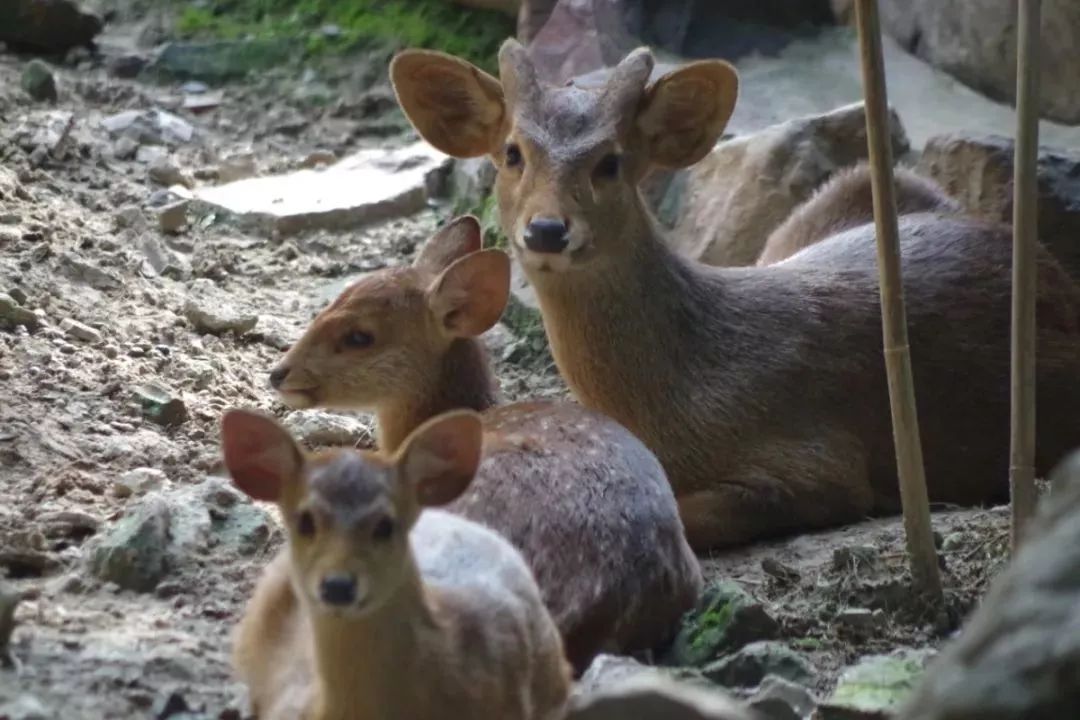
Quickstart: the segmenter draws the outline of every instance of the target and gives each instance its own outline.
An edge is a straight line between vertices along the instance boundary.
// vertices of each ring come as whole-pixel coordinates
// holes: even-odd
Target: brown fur
[[[240,487],[260,499],[277,500],[289,532],[289,545],[266,570],[237,630],[233,661],[251,693],[253,707],[260,720],[435,720],[449,717],[466,719],[555,720],[561,716],[569,693],[569,671],[556,630],[523,559],[505,541],[480,526],[436,510],[420,511],[460,492],[475,470],[480,450],[480,423],[474,413],[448,413],[420,427],[393,458],[347,450],[302,457],[291,437],[270,418],[244,411],[230,411],[222,424],[226,463]],[[358,598],[349,605],[328,605],[320,600],[318,586],[325,577],[347,573],[358,580]],[[371,528],[390,517],[400,530],[380,540]],[[297,530],[301,512],[312,513],[317,530],[308,537]]]
[[[657,648],[672,637],[682,614],[694,604],[702,586],[699,566],[686,541],[676,502],[660,463],[636,437],[609,418],[575,403],[532,402],[498,406],[495,381],[479,335],[502,314],[509,290],[509,261],[501,251],[480,251],[480,227],[474,217],[457,218],[426,244],[413,267],[378,271],[349,288],[322,312],[279,364],[289,372],[279,390],[294,403],[376,410],[380,446],[392,450],[424,420],[446,410],[463,407],[483,412],[485,432],[484,460],[471,488],[447,509],[499,531],[525,554],[563,638],[568,657],[579,674],[598,652],[629,653]],[[339,338],[359,327],[376,338],[371,348],[342,351]],[[445,331],[439,317],[451,317],[466,325],[474,312],[485,316],[466,333]]]
[[[874,222],[872,189],[869,166],[863,162],[836,174],[818,189],[813,196],[796,208],[786,220],[770,234],[756,263],[758,266],[774,264],[815,243],[849,229]],[[897,167],[894,171],[895,196],[898,216],[923,212],[946,214],[956,214],[962,211],[959,203],[947,196],[939,185],[903,167]]]
[[[862,225],[819,242],[778,265],[756,268],[709,268],[677,256],[667,248],[636,187],[650,167],[693,164],[711,148],[735,104],[736,71],[721,61],[697,62],[646,85],[653,62],[644,48],[626,57],[603,90],[542,87],[530,80],[529,60],[517,42],[507,41],[499,57],[510,121],[485,148],[499,167],[496,188],[502,224],[537,293],[557,364],[577,398],[627,426],[659,456],[673,485],[691,543],[697,549],[722,547],[781,533],[839,524],[898,509],[897,482],[882,350],[876,257],[872,225]],[[905,292],[923,448],[931,500],[966,504],[993,502],[1007,498],[1009,391],[1010,241],[1008,228],[961,217],[913,214],[900,219]],[[1080,292],[1052,258],[1039,250],[1037,471],[1042,472],[1080,439],[1075,411],[1080,399]],[[539,213],[568,220],[570,245],[560,254],[529,252],[522,239],[524,226]],[[413,120],[443,109],[421,101],[429,95],[423,81],[392,66],[392,79],[405,112]],[[438,54],[408,50],[409,67],[450,63]],[[613,152],[620,157],[615,178],[597,177],[599,157]],[[508,145],[520,150],[522,163],[506,162]],[[424,133],[437,148],[449,146],[442,134]],[[479,98],[478,92],[462,85],[457,91]]]

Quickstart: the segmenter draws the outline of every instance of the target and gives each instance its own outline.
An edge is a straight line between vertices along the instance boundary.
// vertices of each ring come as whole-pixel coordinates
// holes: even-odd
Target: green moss
[[[219,38],[226,39],[291,37],[305,36],[309,54],[337,53],[378,44],[390,43],[403,47],[418,47],[441,50],[464,58],[490,71],[494,71],[496,54],[500,43],[513,32],[513,20],[501,13],[463,8],[442,0],[212,0],[208,4],[196,7],[188,6],[179,12],[178,29],[186,38]],[[331,35],[320,31],[327,25],[336,26],[339,32]]]
[[[791,643],[792,646],[797,649],[809,651],[814,651],[822,649],[823,645],[820,639],[809,637],[792,640]]]

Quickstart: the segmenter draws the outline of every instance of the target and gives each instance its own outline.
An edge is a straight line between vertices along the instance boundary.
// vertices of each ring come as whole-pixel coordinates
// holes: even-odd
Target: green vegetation
[[[180,11],[178,26],[180,33],[187,38],[260,39],[304,37],[310,54],[345,52],[378,44],[390,44],[405,47],[421,47],[440,50],[465,58],[493,72],[499,44],[514,31],[512,19],[496,12],[467,9],[443,0],[212,0],[201,5],[189,4]]]

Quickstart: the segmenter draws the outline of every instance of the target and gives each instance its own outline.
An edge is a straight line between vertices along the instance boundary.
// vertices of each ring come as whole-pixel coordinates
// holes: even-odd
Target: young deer
[[[659,456],[674,487],[691,544],[698,549],[726,546],[770,535],[855,521],[869,514],[896,512],[899,502],[882,343],[874,226],[865,224],[821,241],[776,266],[714,269],[689,261],[668,249],[636,186],[652,167],[681,168],[699,161],[716,143],[737,100],[737,73],[719,60],[693,62],[648,82],[654,59],[644,47],[628,55],[601,89],[542,86],[523,48],[512,39],[500,50],[500,82],[460,59],[434,52],[406,50],[392,61],[391,74],[400,104],[420,134],[440,150],[458,158],[490,154],[498,169],[496,188],[501,223],[538,296],[556,363],[578,399],[625,425]],[[906,300],[929,493],[934,500],[968,505],[1007,498],[1011,242],[1008,228],[958,216],[915,214],[900,219]],[[1080,293],[1053,259],[1041,251],[1038,272],[1038,469],[1040,473],[1080,438],[1075,409],[1080,403]]]
[[[371,409],[377,413],[379,446],[390,451],[427,418],[457,407],[484,412],[484,458],[474,483],[447,509],[499,531],[523,553],[562,634],[567,654],[579,674],[599,651],[630,653],[659,647],[674,634],[681,616],[694,605],[702,585],[700,568],[686,540],[676,501],[660,463],[639,440],[612,420],[574,403],[530,402],[496,406],[497,390],[480,335],[497,322],[509,298],[509,256],[498,250],[481,251],[481,228],[476,218],[467,215],[446,225],[425,244],[412,266],[379,271],[361,279],[321,312],[272,373],[271,382],[289,405]]]
[[[533,577],[518,552],[494,532],[434,507],[456,498],[470,482],[481,457],[481,424],[476,414],[466,410],[444,414],[418,427],[391,458],[350,450],[338,450],[305,457],[291,436],[273,419],[250,411],[230,410],[222,420],[224,461],[237,486],[254,499],[277,502],[288,530],[288,545],[266,570],[237,630],[234,662],[250,693],[259,720],[440,720],[444,718],[535,720],[561,719],[569,691],[569,672],[556,628],[543,605]]]
[[[869,166],[863,162],[853,167],[839,172],[824,184],[808,199],[792,211],[791,215],[769,235],[756,263],[760,266],[774,264],[819,241],[850,229],[874,222],[872,192]],[[905,168],[899,167],[894,169],[895,197],[898,215],[921,213],[955,214],[961,212],[960,204],[949,197],[939,185]]]

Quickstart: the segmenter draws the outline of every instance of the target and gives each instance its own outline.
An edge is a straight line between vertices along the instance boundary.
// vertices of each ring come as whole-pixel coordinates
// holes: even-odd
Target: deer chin
[[[526,269],[541,272],[561,273],[571,271],[577,265],[586,260],[592,245],[589,240],[576,237],[572,237],[567,247],[560,252],[556,253],[537,252],[529,249],[521,238],[515,238],[514,245],[519,260]]]

